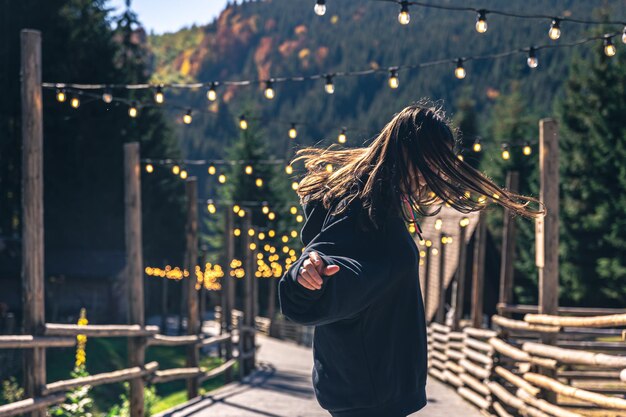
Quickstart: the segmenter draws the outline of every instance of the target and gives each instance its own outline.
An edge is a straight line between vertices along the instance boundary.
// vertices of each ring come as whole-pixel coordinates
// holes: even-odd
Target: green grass
[[[127,368],[127,338],[89,338],[86,347],[86,362],[88,373],[93,374]],[[73,348],[48,349],[47,360],[47,374],[48,382],[52,382],[70,378],[70,373],[73,368],[75,351]],[[157,361],[161,370],[185,366],[186,347],[169,347],[156,346],[147,348],[146,355],[146,362]],[[185,381],[181,380],[157,385],[157,395],[162,398],[153,406],[152,414],[168,409],[187,400]],[[106,412],[114,405],[120,402],[119,396],[124,392],[122,382],[94,387],[92,391],[92,398],[94,399],[96,415]],[[202,395],[225,384],[223,376],[219,376],[203,383],[200,391]],[[223,359],[212,357],[201,357],[200,366],[208,370],[216,367],[223,363]],[[233,375],[237,373],[235,364]]]

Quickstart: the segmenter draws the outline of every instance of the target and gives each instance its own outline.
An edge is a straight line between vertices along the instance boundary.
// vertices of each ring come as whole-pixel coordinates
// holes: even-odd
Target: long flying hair
[[[463,213],[483,210],[491,203],[496,203],[524,217],[535,218],[546,214],[545,206],[535,198],[517,194],[500,187],[484,174],[459,158],[455,152],[457,140],[441,109],[423,104],[412,104],[396,114],[373,140],[369,146],[345,149],[306,147],[298,150],[292,163],[303,159],[307,171],[297,190],[301,203],[319,199],[327,210],[335,200],[340,200],[349,203],[356,199],[360,200],[373,224],[378,227],[390,213],[401,213],[405,221],[410,221],[409,215],[402,208],[403,199],[408,200],[412,209],[422,216],[436,215],[441,209],[441,205],[446,204]],[[332,211],[336,214],[341,213],[348,204],[338,204]],[[426,185],[421,187],[416,179],[419,174]],[[333,164],[332,173],[326,170],[327,164]],[[537,203],[538,208],[531,208],[529,203]]]

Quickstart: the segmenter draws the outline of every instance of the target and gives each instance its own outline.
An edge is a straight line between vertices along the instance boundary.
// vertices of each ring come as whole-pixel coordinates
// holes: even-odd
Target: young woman
[[[282,313],[294,322],[315,326],[313,349],[314,360],[312,376],[316,399],[334,417],[404,417],[426,405],[425,389],[427,370],[426,324],[418,276],[419,252],[405,224],[416,217],[436,214],[444,202],[464,213],[485,209],[490,200],[528,218],[541,216],[546,211],[538,200],[507,191],[457,157],[455,135],[439,109],[421,105],[411,105],[393,117],[368,147],[339,150],[308,148],[299,150],[294,161],[304,159],[307,172],[297,189],[307,218],[301,232],[301,240],[306,246],[300,258],[291,265],[279,282],[279,299]],[[329,162],[334,168],[332,173],[325,169]],[[531,202],[539,205],[535,210],[529,206]]]

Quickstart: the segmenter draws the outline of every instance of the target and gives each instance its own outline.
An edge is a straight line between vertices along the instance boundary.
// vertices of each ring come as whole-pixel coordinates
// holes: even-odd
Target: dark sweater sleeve
[[[307,233],[311,234],[311,227],[322,225],[316,235],[308,242],[303,241],[306,246],[299,259],[293,263],[280,280],[278,286],[279,301],[282,313],[292,321],[306,325],[320,325],[355,316],[369,305],[382,292],[388,283],[390,264],[385,247],[376,233],[360,231],[356,226],[356,211],[350,206],[343,214],[331,215],[318,203],[313,203],[315,208],[305,207],[305,214],[308,214],[302,233],[303,239]],[[309,290],[297,282],[299,268],[314,250],[319,254],[325,265],[338,265],[341,269],[332,276],[322,276],[322,287],[318,290]]]

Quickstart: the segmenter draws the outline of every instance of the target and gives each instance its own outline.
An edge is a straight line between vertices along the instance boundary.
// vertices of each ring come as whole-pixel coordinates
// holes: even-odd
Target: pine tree
[[[605,56],[600,44],[590,59],[576,59],[571,66],[571,72],[566,84],[565,95],[558,108],[562,129],[560,158],[562,173],[561,180],[563,197],[560,214],[563,233],[561,240],[561,297],[565,302],[590,306],[622,306],[626,293],[626,207],[626,127],[623,122],[626,111],[626,57],[622,50],[612,58]]]

